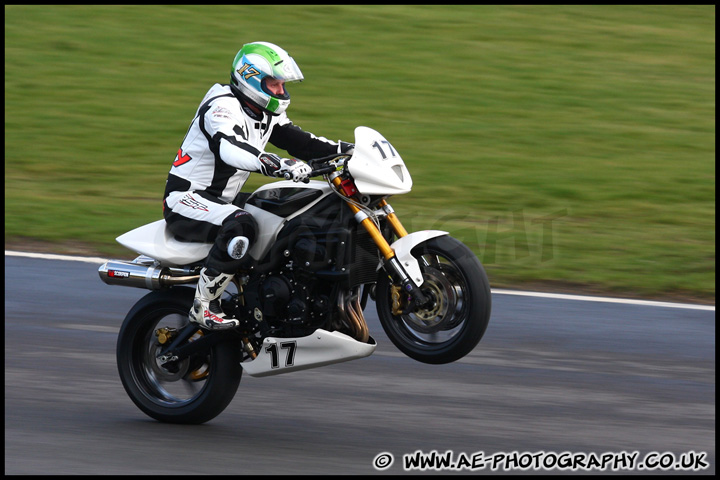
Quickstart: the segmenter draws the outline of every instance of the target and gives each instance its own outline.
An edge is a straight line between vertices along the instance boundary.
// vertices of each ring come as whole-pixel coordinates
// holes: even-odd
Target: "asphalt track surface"
[[[345,474],[417,473],[405,461],[413,455],[449,454],[451,468],[429,469],[429,473],[469,473],[476,474],[621,473],[715,474],[715,309],[649,304],[642,305],[494,293],[491,323],[483,340],[471,354],[456,363],[435,367],[411,360],[396,350],[382,331],[371,304],[365,314],[378,348],[371,357],[327,367],[265,378],[244,376],[235,399],[220,416],[201,426],[166,425],[152,420],[135,407],[122,389],[115,363],[115,341],[124,315],[146,290],[103,285],[96,274],[99,263],[7,256],[5,260],[5,473],[50,475]],[[699,470],[679,470],[682,461],[698,460]],[[604,470],[592,463],[605,455]],[[535,469],[544,462],[556,470]],[[565,462],[575,458],[577,469]]]

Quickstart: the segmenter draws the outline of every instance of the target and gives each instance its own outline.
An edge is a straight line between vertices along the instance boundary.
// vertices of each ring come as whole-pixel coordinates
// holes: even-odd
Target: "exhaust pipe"
[[[353,337],[357,340],[363,343],[367,343],[369,339],[369,330],[360,304],[358,295],[356,294],[346,297],[345,292],[341,291],[338,296],[338,303],[337,305],[340,316],[350,328],[353,332]]]
[[[144,265],[139,263],[114,260],[110,260],[99,267],[98,273],[102,281],[109,285],[117,285],[157,290],[174,285],[194,283],[199,280],[199,267],[196,269],[164,267],[153,265]]]

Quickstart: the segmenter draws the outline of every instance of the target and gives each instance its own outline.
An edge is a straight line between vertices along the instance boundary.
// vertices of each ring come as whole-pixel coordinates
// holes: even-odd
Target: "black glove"
[[[346,154],[349,155],[353,155],[355,145],[352,143],[350,143],[342,141],[338,141],[338,153]]]

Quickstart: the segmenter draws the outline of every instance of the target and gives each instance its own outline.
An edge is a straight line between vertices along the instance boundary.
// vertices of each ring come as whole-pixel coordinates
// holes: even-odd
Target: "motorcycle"
[[[324,178],[297,183],[286,179],[263,185],[251,194],[240,194],[233,203],[254,215],[260,231],[249,251],[253,264],[237,273],[222,299],[222,310],[241,320],[241,326],[228,330],[205,330],[188,320],[200,271],[212,244],[183,241],[173,236],[162,219],[118,236],[117,242],[140,255],[132,261],[109,260],[97,270],[104,283],[151,290],[128,311],[119,333],[116,355],[119,375],[126,392],[139,409],[157,421],[198,425],[214,418],[224,410],[236,394],[243,372],[255,377],[281,374],[368,357],[378,346],[370,334],[363,312],[371,298],[375,303],[379,320],[390,341],[404,354],[422,363],[441,364],[456,361],[474,349],[484,335],[491,313],[491,292],[484,268],[470,249],[444,231],[426,230],[408,234],[386,198],[411,191],[412,179],[396,148],[378,132],[368,127],[355,128],[355,149],[352,156],[340,154],[308,161],[314,177]]]

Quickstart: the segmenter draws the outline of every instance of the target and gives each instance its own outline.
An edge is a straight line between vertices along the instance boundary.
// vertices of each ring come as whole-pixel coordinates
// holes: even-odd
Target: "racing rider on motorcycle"
[[[352,154],[354,145],[341,141],[333,142],[304,131],[289,120],[285,112],[290,103],[290,96],[285,87],[286,82],[302,81],[304,77],[294,60],[281,48],[265,41],[244,44],[232,62],[231,84],[214,84],[202,100],[169,172],[164,193],[163,213],[168,227],[179,238],[190,241],[215,242],[200,273],[193,306],[189,313],[190,320],[207,329],[224,329],[239,326],[239,320],[229,317],[221,310],[219,299],[238,270],[248,266],[248,251],[257,233],[255,221],[250,214],[232,203],[252,171],[271,177],[281,177],[288,173],[295,182],[306,179],[311,170],[306,163],[264,151],[268,142],[300,159],[316,158],[338,153]]]

